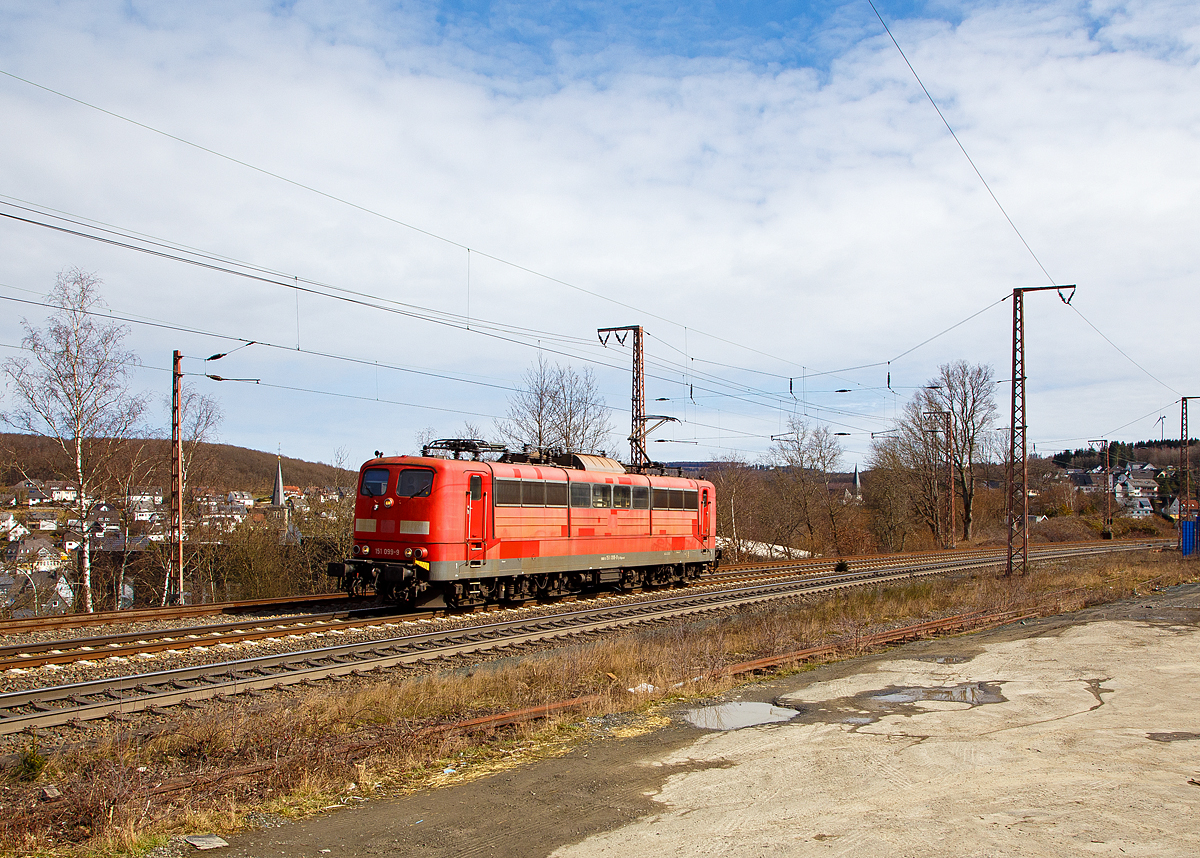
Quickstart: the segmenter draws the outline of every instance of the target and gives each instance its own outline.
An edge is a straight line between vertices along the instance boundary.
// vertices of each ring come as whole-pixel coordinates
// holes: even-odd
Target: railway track
[[[117,657],[127,657],[171,650],[228,645],[245,642],[351,630],[378,625],[381,619],[395,615],[395,608],[373,607],[299,616],[262,619],[191,627],[151,629],[108,635],[22,643],[0,646],[0,670],[27,669],[53,664],[61,665],[81,661]]]
[[[506,620],[377,640],[72,684],[0,694],[0,735],[32,728],[51,727],[186,703],[313,681],[333,679],[442,658],[539,643],[803,595],[863,585],[995,566],[1005,561],[1004,552],[972,552],[967,556],[908,559],[903,565],[862,568],[848,571],[738,583],[716,589],[682,592],[647,601],[604,604],[563,613]],[[1160,541],[1030,550],[1030,559],[1053,559],[1159,547]]]
[[[227,647],[244,642],[274,640],[363,629],[378,624],[380,618],[390,616],[403,620],[449,616],[445,609],[401,613],[395,609],[379,606],[306,615],[262,619],[198,626],[139,630],[124,633],[41,641],[0,646],[0,671],[29,669],[50,665],[62,665],[113,658],[126,658],[155,653],[212,647]],[[711,586],[829,571],[833,564],[827,559],[804,559],[762,564],[741,564],[702,579],[700,585]],[[931,552],[901,556],[885,555],[857,559],[850,564],[851,571],[866,569],[876,570],[908,565],[915,561],[942,563],[948,561],[995,554],[994,550],[974,550],[953,553]],[[275,600],[258,600],[250,605],[274,604]],[[600,599],[609,594],[589,594]],[[168,612],[167,619],[181,614]],[[247,603],[230,603],[243,607]]]
[[[198,626],[139,630],[125,633],[41,641],[0,646],[0,671],[23,669],[210,647],[228,647],[240,642],[293,639],[313,634],[352,631],[378,625],[379,619],[391,616],[404,620],[449,616],[447,609],[433,609],[403,613],[387,607],[374,606],[323,613]],[[699,581],[704,587],[828,571],[833,565],[828,558],[738,564]],[[977,549],[954,552],[929,552],[901,555],[878,555],[848,560],[849,570],[880,570],[925,562],[940,564],[996,555],[996,549]],[[215,608],[242,608],[292,604],[295,600],[266,599],[216,605],[146,611],[146,615],[161,620],[191,616],[190,608],[215,614]],[[1112,547],[1112,542],[1076,543],[1074,547]],[[324,596],[301,597],[310,601],[325,600]],[[591,594],[582,598],[603,598],[608,594]],[[126,617],[137,612],[112,612]],[[577,596],[555,602],[575,601]]]
[[[293,605],[302,606],[318,602],[349,601],[345,593],[328,593],[303,596],[279,597],[156,608],[133,609],[75,614],[54,615],[20,619],[0,620],[0,636],[59,629],[95,627],[227,614],[266,609],[278,609]]]

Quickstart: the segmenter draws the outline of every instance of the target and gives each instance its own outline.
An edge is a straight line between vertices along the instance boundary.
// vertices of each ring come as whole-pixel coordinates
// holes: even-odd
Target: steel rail
[[[732,574],[779,569],[800,569],[810,566],[831,566],[838,562],[846,562],[851,568],[881,564],[905,562],[921,559],[964,557],[993,554],[998,548],[984,547],[886,554],[860,555],[840,558],[814,557],[747,562],[734,564],[722,564],[717,574],[726,573]],[[1119,541],[1107,540],[1093,540],[1065,543],[1044,543],[1037,546],[1039,550],[1067,550],[1083,547],[1112,547],[1114,551],[1124,544],[1143,545],[1147,543],[1162,544],[1165,548],[1175,544],[1169,540],[1157,538]]]
[[[183,650],[284,637],[300,637],[333,629],[348,630],[375,626],[380,618],[386,622],[390,609],[374,607],[319,614],[192,627],[152,630],[97,637],[66,639],[0,646],[0,670],[29,669],[52,664],[62,664],[175,650]],[[925,552],[902,556],[882,555],[888,562],[875,565],[856,563],[858,568],[873,570],[910,564],[911,560],[921,558],[940,567],[945,563],[988,554],[987,550],[976,549],[957,553],[951,558],[944,552]],[[731,575],[706,576],[698,582],[705,586],[806,574],[811,580],[812,572],[773,564],[768,569],[739,571]],[[430,612],[416,612],[402,617],[430,616]],[[373,619],[349,620],[355,615],[369,615]],[[1046,547],[1047,552],[1060,554],[1065,549]],[[1086,547],[1087,543],[1073,543],[1070,548]],[[1108,549],[1112,543],[1095,543]],[[815,565],[805,561],[804,566]]]
[[[348,598],[344,592],[298,596],[280,597],[157,608],[141,608],[113,611],[56,615],[19,619],[0,620],[0,635],[41,631],[49,629],[72,628],[130,623],[213,615],[260,608],[266,608],[322,601],[344,600]]]
[[[59,665],[93,660],[213,646],[276,638],[280,636],[302,636],[331,629],[348,630],[373,626],[379,619],[353,621],[348,619],[357,614],[378,615],[387,609],[366,608],[330,613],[232,623],[139,631],[113,635],[64,639],[0,646],[0,670],[29,669],[52,664]],[[699,583],[710,586],[753,579],[776,578],[795,574],[796,570],[782,567],[758,571],[746,570],[726,576],[718,575],[703,579]],[[886,566],[904,565],[905,559],[892,559]],[[396,615],[398,619],[409,619],[414,615]]]
[[[725,590],[687,593],[646,602],[599,606],[562,614],[507,620],[483,625],[317,649],[48,688],[0,694],[0,735],[36,726],[47,727],[200,700],[349,675],[436,659],[581,635],[835,589],[1001,565],[1005,555],[995,551],[990,557],[960,558],[952,564],[922,563],[899,569],[849,572],[789,581],[756,584]],[[1151,543],[1042,552],[1053,558],[1146,549]],[[50,703],[71,704],[55,708]]]
[[[376,607],[301,616],[187,627],[148,630],[96,637],[59,639],[0,646],[0,671],[107,658],[259,640],[283,636],[300,636],[331,630],[350,630],[384,623],[399,616],[406,620],[411,615],[397,615],[395,609]]]

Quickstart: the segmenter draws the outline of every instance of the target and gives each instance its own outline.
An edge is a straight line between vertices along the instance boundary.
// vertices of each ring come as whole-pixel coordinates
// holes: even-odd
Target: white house
[[[78,493],[76,487],[70,483],[63,481],[47,481],[44,485],[43,490],[49,497],[52,502],[59,503],[72,503],[77,499]]]
[[[5,535],[9,541],[16,541],[26,536],[31,532],[23,524],[19,522],[13,514],[7,512],[0,515],[0,535]]]

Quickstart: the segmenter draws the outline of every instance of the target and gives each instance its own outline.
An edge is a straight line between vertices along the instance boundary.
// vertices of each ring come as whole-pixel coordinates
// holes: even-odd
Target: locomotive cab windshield
[[[385,468],[369,468],[363,471],[360,493],[368,497],[380,497],[386,494],[389,477],[389,471]]]
[[[434,471],[426,469],[417,469],[409,468],[401,471],[397,482],[396,496],[402,498],[428,497],[432,489],[434,478]]]

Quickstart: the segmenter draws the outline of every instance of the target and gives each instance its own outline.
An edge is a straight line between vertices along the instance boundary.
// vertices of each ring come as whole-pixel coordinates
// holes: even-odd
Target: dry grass
[[[1051,614],[1127,597],[1153,578],[1162,586],[1195,579],[1200,566],[1163,553],[1042,563],[1024,578],[1005,579],[992,573],[868,588],[774,604],[705,619],[667,623],[534,654],[417,675],[327,684],[299,695],[281,694],[270,702],[178,715],[164,731],[151,735],[114,725],[102,743],[53,754],[32,783],[10,776],[0,800],[0,853],[125,854],[176,832],[237,830],[251,812],[297,816],[382,790],[410,790],[556,752],[587,734],[582,716],[634,711],[670,696],[704,696],[724,690],[734,682],[716,671],[733,663],[837,641],[853,654],[859,637],[875,631],[971,611],[1036,610]],[[598,695],[582,712],[485,732],[429,731],[431,726],[583,696]],[[64,797],[56,801],[40,801],[37,793],[46,784],[55,784]],[[630,694],[638,685],[653,686],[655,691]]]

